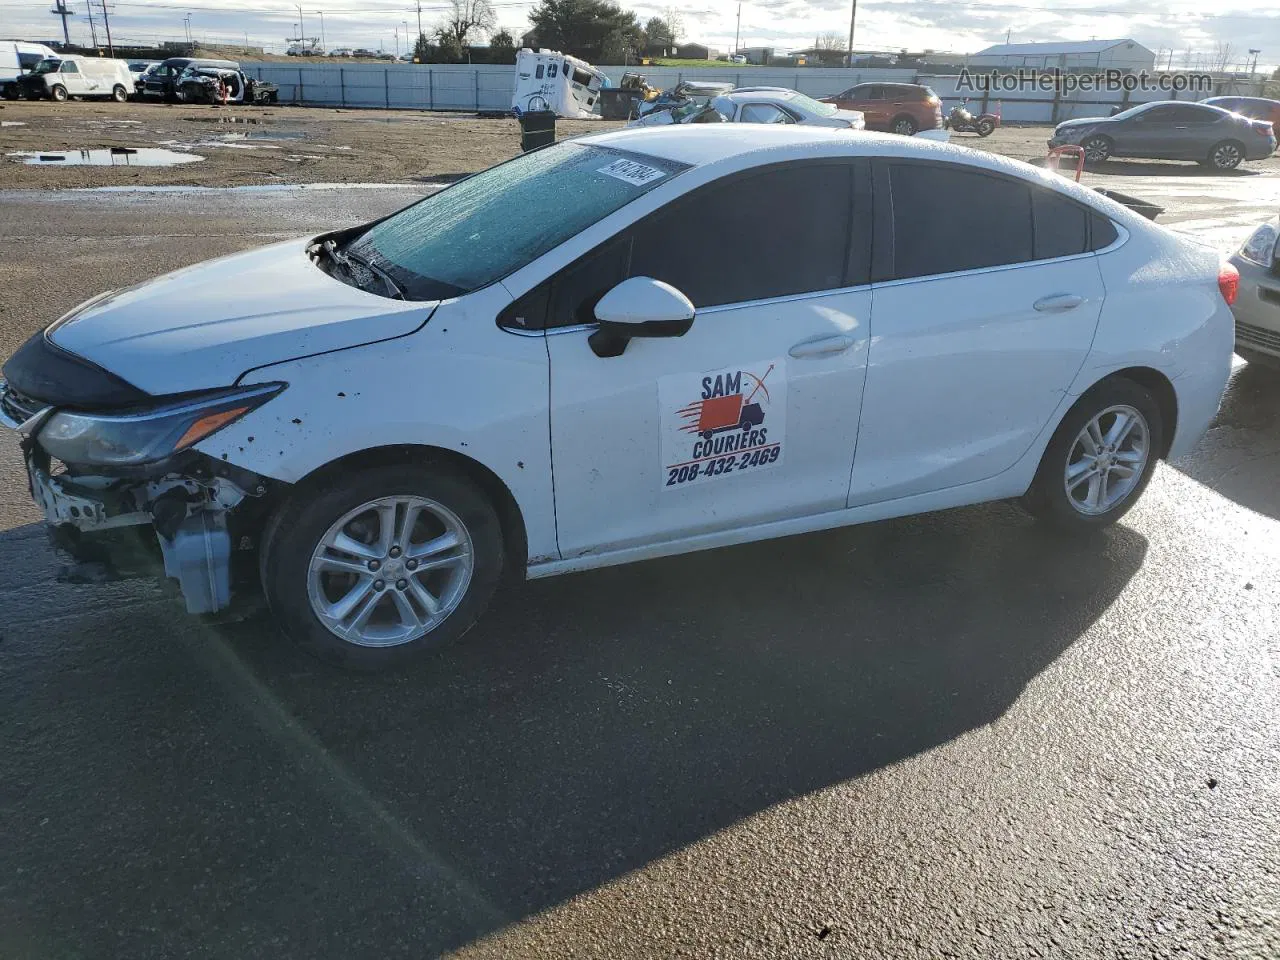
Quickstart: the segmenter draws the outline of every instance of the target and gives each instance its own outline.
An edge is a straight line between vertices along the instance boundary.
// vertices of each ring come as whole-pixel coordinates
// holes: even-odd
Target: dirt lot
[[[239,186],[255,184],[444,182],[513,156],[519,149],[519,128],[513,119],[481,119],[472,114],[287,107],[218,107],[150,104],[8,102],[0,105],[0,154],[0,188],[28,189],[139,185]],[[137,166],[137,157],[106,156],[111,166],[32,166],[13,154],[28,150],[53,155],[112,148],[165,148],[204,158],[200,161],[160,167]],[[985,141],[969,134],[955,137],[954,142],[1026,160],[1044,157],[1048,126],[1005,127]],[[1106,164],[1106,172],[1196,175],[1203,171],[1191,164],[1122,162]],[[617,128],[614,122],[560,121],[560,136]],[[1280,170],[1280,159],[1248,164],[1249,171]]]
[[[519,127],[512,119],[480,119],[471,114],[352,110],[294,107],[221,107],[74,101],[63,104],[48,102],[6,102],[0,105],[0,152],[0,188],[54,189],[116,185],[178,185],[231,186],[274,183],[447,181],[453,176],[484,168],[519,152]],[[117,156],[115,166],[32,166],[9,154],[28,151],[52,154],[115,147],[156,147],[193,153],[205,159],[167,167],[138,167]],[[558,129],[562,136],[615,127],[615,123],[562,121]]]

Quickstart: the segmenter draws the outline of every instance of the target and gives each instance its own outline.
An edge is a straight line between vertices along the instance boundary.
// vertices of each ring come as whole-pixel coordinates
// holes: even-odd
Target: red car
[[[1235,96],[1218,96],[1202,100],[1205,104],[1216,106],[1252,119],[1272,122],[1276,132],[1280,135],[1280,101],[1257,97]]]
[[[887,131],[910,136],[921,130],[943,128],[943,119],[940,100],[929,86],[901,83],[864,83],[822,100],[840,108],[863,112],[867,130]]]

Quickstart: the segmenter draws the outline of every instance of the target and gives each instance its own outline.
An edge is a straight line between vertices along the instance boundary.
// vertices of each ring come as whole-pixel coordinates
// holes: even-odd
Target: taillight
[[[1251,126],[1255,133],[1261,136],[1270,137],[1273,135],[1273,125],[1269,122],[1265,122],[1255,121]]]
[[[1218,277],[1218,284],[1222,297],[1228,306],[1233,305],[1236,301],[1239,287],[1240,275],[1236,267],[1229,263],[1223,262]]]

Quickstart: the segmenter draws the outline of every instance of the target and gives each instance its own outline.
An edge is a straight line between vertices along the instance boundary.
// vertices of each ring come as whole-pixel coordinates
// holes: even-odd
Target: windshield
[[[57,72],[61,63],[60,59],[48,58],[42,60],[37,64],[32,72],[34,74],[44,74]]]
[[[827,117],[835,115],[838,110],[837,106],[820,102],[800,93],[794,93],[787,98],[787,103],[816,116]]]
[[[1155,104],[1143,104],[1120,112],[1111,117],[1111,119],[1118,120],[1128,119],[1146,111],[1151,108]]]
[[[459,295],[484,286],[523,266],[687,168],[687,164],[585,144],[564,142],[526,154],[477,174],[382,221],[354,240],[346,249],[390,273],[411,299],[435,299]]]

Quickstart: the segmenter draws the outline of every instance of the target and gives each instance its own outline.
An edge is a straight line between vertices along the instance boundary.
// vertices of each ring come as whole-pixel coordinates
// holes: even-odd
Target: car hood
[[[439,302],[404,302],[370,294],[330,277],[311,262],[306,251],[312,240],[300,239],[264,247],[190,267],[126,289],[110,292],[90,301],[50,327],[45,336],[59,348],[84,358],[153,396],[227,386],[254,367],[407,335],[425,323]]]
[[[1108,118],[1097,117],[1093,118],[1082,118],[1063,121],[1056,126],[1055,130],[1077,129],[1096,125],[1102,123],[1107,122]]]

